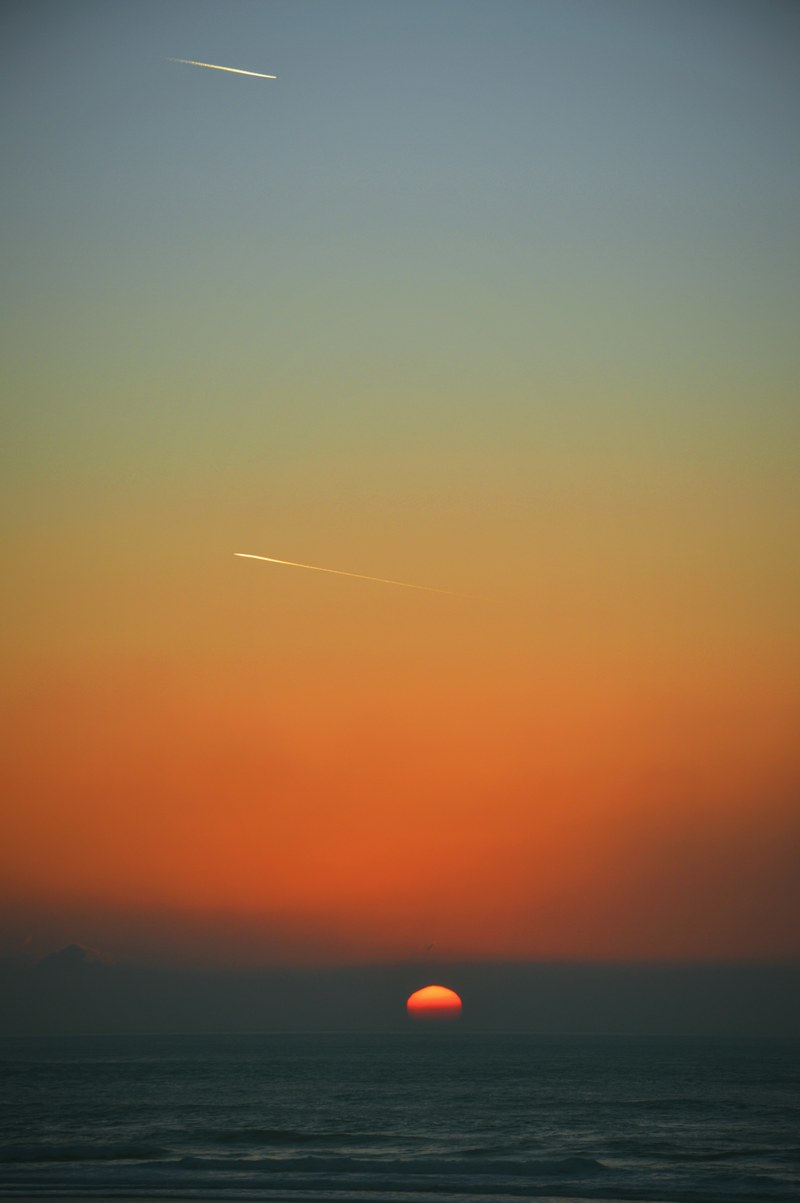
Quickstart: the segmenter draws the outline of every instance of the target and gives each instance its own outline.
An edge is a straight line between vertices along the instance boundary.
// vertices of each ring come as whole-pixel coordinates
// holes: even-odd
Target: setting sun
[[[446,987],[438,985],[431,985],[420,989],[411,994],[407,1001],[407,1012],[410,1019],[417,1020],[431,1021],[454,1020],[460,1018],[462,1010],[462,1000],[456,992]]]

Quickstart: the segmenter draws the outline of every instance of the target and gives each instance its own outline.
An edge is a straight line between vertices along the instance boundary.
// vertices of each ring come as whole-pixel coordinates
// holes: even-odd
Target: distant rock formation
[[[108,967],[113,964],[112,958],[101,950],[87,947],[77,943],[72,943],[62,948],[43,956],[35,968],[46,971],[53,970],[80,971],[86,969],[93,969]]]

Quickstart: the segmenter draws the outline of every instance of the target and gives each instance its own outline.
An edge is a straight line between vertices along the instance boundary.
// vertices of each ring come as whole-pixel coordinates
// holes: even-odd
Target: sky
[[[3,520],[5,559],[0,952],[88,944],[122,963],[233,969],[397,963],[793,961],[800,955],[798,688],[798,404],[800,10],[792,4],[662,0],[224,0],[7,0],[0,15],[3,123]],[[238,558],[238,551],[427,586],[431,593]],[[177,57],[278,75],[273,82],[178,64]]]

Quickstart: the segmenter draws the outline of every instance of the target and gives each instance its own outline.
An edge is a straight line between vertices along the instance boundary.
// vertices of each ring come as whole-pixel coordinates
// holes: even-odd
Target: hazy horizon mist
[[[0,1035],[93,1035],[340,1031],[406,1031],[405,1001],[411,992],[429,983],[448,985],[462,996],[465,1011],[455,1027],[462,1031],[613,1035],[800,1036],[800,964],[630,964],[563,962],[444,962],[435,958],[395,964],[212,970],[176,966],[113,963],[100,951],[74,944],[37,958],[20,953],[0,961]]]

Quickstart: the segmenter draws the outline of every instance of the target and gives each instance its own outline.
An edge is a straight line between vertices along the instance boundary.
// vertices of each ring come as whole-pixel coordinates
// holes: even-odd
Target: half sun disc
[[[436,1022],[456,1020],[462,1015],[462,1000],[455,991],[440,985],[430,985],[416,991],[409,996],[406,1006],[409,1018],[416,1021],[432,1021]]]

